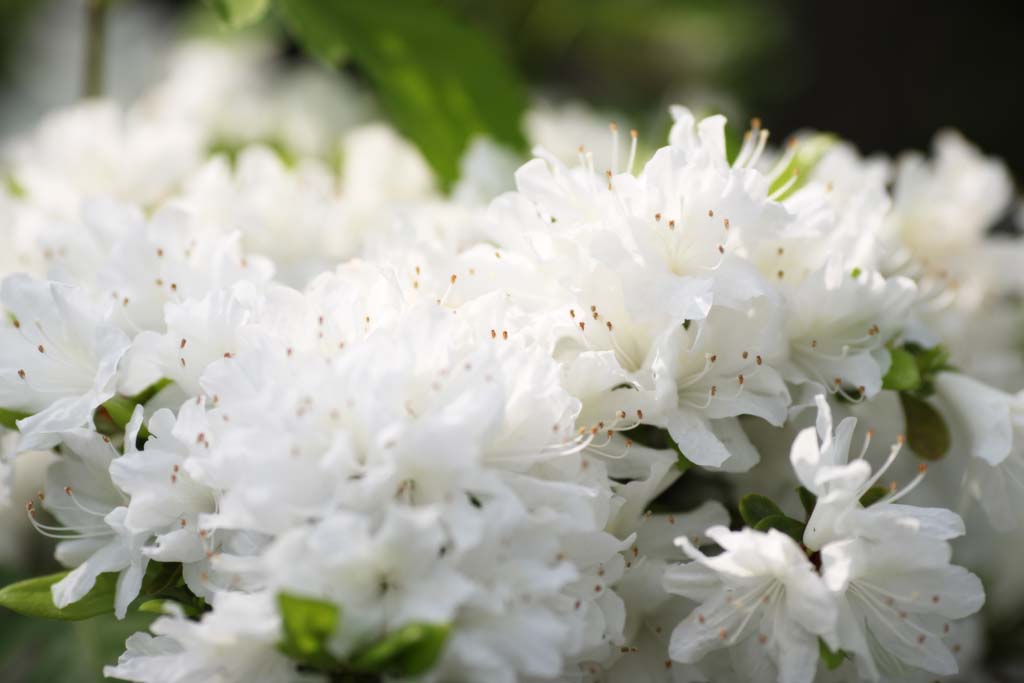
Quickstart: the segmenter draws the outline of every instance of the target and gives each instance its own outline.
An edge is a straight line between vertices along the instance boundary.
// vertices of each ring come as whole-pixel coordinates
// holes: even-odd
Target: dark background
[[[665,107],[669,102],[704,103],[742,119],[759,115],[774,132],[784,134],[808,127],[835,132],[857,144],[861,151],[895,153],[908,148],[926,149],[935,131],[945,126],[956,127],[987,152],[1004,157],[1018,179],[1024,175],[1024,148],[1020,3],[991,1],[949,3],[869,0],[838,2],[813,0],[423,0],[444,6],[499,40],[535,90],[553,100],[574,99],[629,115],[649,128],[666,121]],[[24,63],[25,43],[47,39],[37,24],[84,12],[85,0],[0,0],[0,113],[14,105],[11,78]],[[150,12],[165,35],[191,28],[203,5],[197,0],[114,0],[114,14]],[[282,39],[282,54],[297,55]],[[68,63],[68,69],[77,74],[81,65]],[[40,111],[55,105],[52,97]]]

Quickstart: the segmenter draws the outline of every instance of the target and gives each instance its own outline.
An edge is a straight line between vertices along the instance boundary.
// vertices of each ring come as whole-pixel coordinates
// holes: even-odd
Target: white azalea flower
[[[51,587],[55,606],[62,608],[80,600],[92,589],[99,573],[119,572],[115,598],[115,615],[123,619],[128,607],[138,594],[149,560],[141,550],[149,534],[136,532],[126,526],[128,497],[111,482],[109,468],[119,455],[107,438],[86,429],[78,429],[62,434],[65,447],[60,459],[48,468],[44,493],[40,498],[43,506],[61,523],[63,528],[49,526],[37,521],[33,502],[28,505],[29,517],[35,527],[45,535],[60,539],[55,554],[59,562],[75,569]]]
[[[977,241],[1008,206],[1012,193],[1012,184],[1005,166],[1000,161],[983,156],[979,150],[954,131],[939,132],[934,141],[933,158],[930,162],[918,154],[906,154],[899,161],[895,180],[893,209],[890,219],[891,229],[913,255],[940,268],[942,259]]]
[[[164,331],[164,305],[202,297],[212,290],[242,282],[262,283],[270,278],[274,268],[266,259],[242,254],[237,233],[221,233],[209,229],[192,213],[179,206],[165,206],[146,219],[137,206],[96,199],[83,204],[80,220],[63,224],[47,233],[44,244],[52,277],[89,288],[100,301],[114,303],[111,319],[132,336],[141,331]]]
[[[689,460],[703,466],[743,471],[756,464],[758,455],[734,419],[740,415],[755,415],[779,427],[785,419],[790,395],[779,374],[771,365],[779,360],[782,341],[775,311],[767,304],[741,312],[727,308],[716,309],[708,319],[675,328],[667,337],[661,348],[654,370],[666,428]],[[756,332],[740,332],[753,322]]]
[[[952,552],[948,543],[922,535],[909,537],[901,536],[880,541],[857,538],[833,542],[822,548],[823,576],[830,589],[839,595],[840,612],[836,631],[840,648],[852,654],[862,679],[879,680],[880,672],[902,675],[911,666],[940,675],[955,674],[958,669],[955,659],[943,639],[951,620],[964,618],[976,612],[985,600],[980,580],[964,568],[950,564]]]
[[[0,298],[7,315],[0,323],[0,406],[31,415],[17,422],[22,435],[19,447],[22,451],[44,449],[58,444],[62,431],[91,426],[95,409],[114,395],[118,365],[130,342],[121,330],[108,323],[105,313],[88,299],[86,292],[63,284],[35,280],[23,274],[6,278],[0,287]]]
[[[74,219],[82,200],[103,196],[152,206],[164,199],[199,162],[200,137],[193,127],[170,118],[151,118],[124,112],[113,102],[94,99],[51,114],[44,118],[33,135],[14,144],[10,152],[11,173],[30,201],[54,217]]]
[[[902,439],[893,446],[887,459],[873,474],[870,464],[864,459],[868,442],[856,457],[850,458],[851,439],[858,419],[847,416],[833,431],[831,410],[824,394],[815,397],[818,413],[816,426],[802,430],[793,441],[790,460],[801,484],[818,497],[807,525],[803,541],[809,549],[819,550],[831,541],[857,537],[880,541],[904,536],[920,536],[944,541],[964,534],[963,521],[955,514],[943,508],[925,508],[896,503],[922,482],[927,468],[921,465],[917,476],[902,489],[892,491],[865,509],[859,500],[875,485],[897,458],[902,448]]]
[[[188,395],[192,397],[201,393],[200,378],[209,365],[218,360],[233,357],[242,347],[246,324],[251,316],[251,309],[239,291],[214,290],[201,299],[167,304],[165,308],[166,332],[145,331],[136,336],[124,360],[124,368],[119,379],[119,388],[122,393],[133,396],[163,378],[170,379]]]
[[[1024,485],[1024,394],[1012,395],[986,385],[960,373],[942,372],[934,379],[937,399],[965,435],[970,458],[966,476],[966,493],[980,504],[996,529],[1007,530],[1019,526],[1024,518],[1020,504],[1020,498]]]
[[[142,550],[145,555],[161,562],[182,562],[185,566],[185,579],[196,594],[205,595],[205,587],[190,580],[198,573],[191,565],[204,562],[212,546],[207,531],[200,528],[199,516],[215,511],[216,499],[213,491],[194,481],[182,466],[193,448],[210,448],[207,434],[211,434],[202,401],[189,400],[181,408],[177,417],[167,409],[158,410],[148,421],[149,436],[143,450],[137,450],[130,439],[126,445],[125,454],[110,464],[111,480],[130,497],[123,523],[132,533],[153,537],[153,542]],[[138,406],[128,432],[141,423],[143,409]]]
[[[208,231],[237,231],[241,236],[242,246],[248,254],[257,254],[273,259],[281,282],[301,287],[312,277],[356,251],[353,229],[345,221],[346,214],[337,189],[337,181],[326,166],[314,160],[304,160],[294,169],[288,168],[280,157],[271,150],[260,146],[252,146],[242,150],[232,165],[225,156],[215,157],[187,181],[181,201],[197,214],[197,219],[208,226]]]
[[[292,683],[318,679],[300,673],[293,663],[275,648],[281,637],[280,618],[275,609],[272,595],[264,593],[218,593],[213,600],[214,610],[205,614],[200,621],[189,620],[180,614],[161,617],[154,622],[151,628],[156,637],[139,632],[127,639],[127,651],[119,659],[116,665],[104,667],[104,676],[146,683],[183,683],[200,680],[233,683],[257,680],[269,683]]]
[[[835,600],[799,545],[786,535],[774,529],[766,533],[746,529],[733,533],[725,527],[715,527],[707,531],[707,536],[725,550],[719,555],[707,556],[694,547],[687,538],[681,537],[676,541],[693,562],[667,569],[663,584],[666,591],[687,597],[700,603],[673,631],[669,651],[671,659],[686,663],[696,662],[713,650],[727,646],[736,651],[733,662],[750,681],[811,682],[814,678],[819,656],[818,637],[824,638],[833,646],[837,611]]]
[[[882,379],[889,367],[889,352],[884,346],[900,329],[914,300],[916,287],[910,279],[898,277],[885,279],[877,273],[847,268],[843,259],[833,258],[822,268],[814,272],[788,293],[786,304],[786,325],[790,348],[790,362],[787,366],[786,378],[795,383],[809,382],[829,392],[855,393],[869,398],[881,391]]]

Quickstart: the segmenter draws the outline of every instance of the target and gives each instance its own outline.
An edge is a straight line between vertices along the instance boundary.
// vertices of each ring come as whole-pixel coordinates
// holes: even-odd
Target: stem
[[[85,55],[83,81],[83,97],[97,97],[102,95],[104,86],[104,77],[105,47],[108,0],[87,0]]]

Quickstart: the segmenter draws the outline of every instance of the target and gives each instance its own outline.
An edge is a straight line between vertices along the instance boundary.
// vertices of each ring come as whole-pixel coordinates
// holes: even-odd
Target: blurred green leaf
[[[806,515],[809,518],[813,511],[816,505],[817,496],[805,487],[801,486],[797,488],[797,492]]]
[[[113,612],[116,586],[118,573],[105,573],[98,576],[94,587],[80,600],[62,609],[57,608],[53,602],[51,587],[70,573],[66,571],[59,573],[27,579],[4,587],[0,591],[0,605],[5,607],[22,615],[62,620],[79,620]]]
[[[905,418],[907,443],[914,453],[927,460],[937,460],[943,457],[950,448],[951,438],[948,426],[939,412],[925,401],[911,394],[902,391],[899,395]]]
[[[784,193],[777,198],[783,200],[805,185],[813,169],[837,140],[836,136],[830,134],[818,133],[799,140],[795,142],[797,146],[792,160],[771,185],[770,192],[775,193],[792,180],[795,175],[795,180]]]
[[[29,417],[28,413],[19,412],[0,408],[0,425],[11,430],[17,430],[17,421],[24,418]]]
[[[869,507],[883,498],[890,492],[885,487],[877,486],[871,486],[861,497],[859,502],[864,507]]]
[[[381,101],[399,130],[418,145],[446,188],[458,178],[458,162],[473,136],[486,135],[507,146],[521,150],[525,145],[519,122],[527,102],[524,84],[492,39],[460,22],[443,8],[420,0],[376,0],[367,3],[350,0],[276,0],[276,6],[294,35],[313,54],[335,66],[347,54],[364,69],[376,86]]]
[[[222,21],[232,28],[241,28],[257,22],[265,15],[269,8],[270,0],[206,0],[212,7]]]
[[[392,633],[351,659],[351,667],[359,672],[384,673],[393,676],[413,676],[423,674],[433,666],[442,652],[450,630],[449,625],[437,624],[410,624]]]
[[[633,428],[629,433],[630,440],[646,447],[658,450],[674,450],[678,459],[675,464],[680,471],[686,471],[693,467],[693,463],[684,454],[666,429],[650,425],[642,424]]]
[[[805,528],[805,524],[781,514],[767,516],[761,519],[754,527],[755,530],[765,532],[771,529],[775,529],[793,538],[797,543],[802,545]]]
[[[762,519],[773,516],[785,516],[783,512],[778,505],[765,496],[757,494],[748,494],[741,499],[739,503],[739,508],[741,516],[746,525],[754,528]]]
[[[338,626],[339,618],[339,609],[333,604],[320,600],[280,592],[277,597],[279,611],[282,619],[283,639],[278,648],[288,656],[300,662],[323,668],[333,668],[338,664],[326,649],[326,641]]]
[[[890,351],[891,359],[891,365],[883,380],[883,388],[896,391],[912,391],[918,389],[921,385],[921,375],[919,371],[917,361],[911,353],[903,349],[895,348]]]

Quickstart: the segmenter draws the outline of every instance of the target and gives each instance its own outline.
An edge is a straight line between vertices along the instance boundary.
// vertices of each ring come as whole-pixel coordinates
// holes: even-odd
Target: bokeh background
[[[1021,131],[1022,93],[1019,2],[936,3],[871,0],[844,3],[802,0],[436,0],[499,45],[527,81],[532,99],[555,103],[579,101],[633,124],[655,145],[668,129],[667,104],[680,102],[702,111],[721,111],[740,123],[756,115],[781,137],[811,125],[852,141],[865,153],[896,154],[907,148],[925,149],[936,131],[947,126],[958,128],[985,151],[1003,156],[1017,179],[1024,177],[1024,135]],[[0,138],[31,128],[45,112],[80,98],[85,68],[86,0],[0,0]],[[9,681],[98,681],[102,664],[116,659],[128,634],[145,626],[149,618],[137,613],[121,624],[110,618],[72,624],[29,620],[0,611],[0,680]],[[165,0],[115,0],[108,13],[104,93],[127,103],[163,74],[171,47],[185,36],[216,36],[224,30],[203,3]],[[0,584],[54,570],[51,545],[29,529],[20,506],[0,512]],[[282,62],[306,59],[272,16],[253,29],[273,41]],[[45,461],[20,466],[14,501],[32,496]],[[347,78],[366,80],[357,67],[346,66]],[[997,642],[997,646],[1013,652],[1020,642]]]

